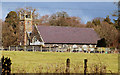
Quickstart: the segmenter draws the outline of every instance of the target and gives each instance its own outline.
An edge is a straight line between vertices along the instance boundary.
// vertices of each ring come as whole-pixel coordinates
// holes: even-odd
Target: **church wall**
[[[80,44],[45,44],[45,47],[53,47],[57,45],[59,49],[60,48],[67,48],[65,49],[73,48],[74,45],[78,46],[76,47],[78,48],[82,48],[83,45]],[[96,46],[97,45],[93,44],[92,47],[95,48]],[[87,45],[89,48],[91,44],[88,44],[90,45]],[[86,45],[85,43],[84,45]]]
[[[33,29],[31,37],[31,42],[34,42],[32,41],[34,37],[37,37],[35,38],[41,42],[43,42],[40,35],[39,34],[39,33],[36,28],[37,27],[33,26]]]

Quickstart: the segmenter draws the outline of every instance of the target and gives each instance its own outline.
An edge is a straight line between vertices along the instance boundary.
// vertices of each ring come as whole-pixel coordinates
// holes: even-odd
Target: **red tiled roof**
[[[37,26],[38,30],[40,33],[40,34],[42,37],[45,43],[72,43],[87,44],[95,44],[98,42],[96,41],[100,39],[97,34],[94,30],[95,29],[89,28],[83,28],[71,27],[67,27],[53,26]]]

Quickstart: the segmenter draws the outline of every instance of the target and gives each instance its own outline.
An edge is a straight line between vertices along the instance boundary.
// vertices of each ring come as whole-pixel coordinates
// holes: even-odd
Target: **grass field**
[[[66,59],[69,58],[70,58],[70,68],[71,66],[70,72],[73,73],[83,73],[83,66],[84,68],[83,64],[84,59],[88,59],[88,72],[91,72],[92,69],[95,64],[97,65],[101,63],[103,65],[101,66],[106,66],[107,70],[108,74],[109,72],[108,70],[110,70],[114,73],[117,73],[118,71],[118,54],[98,54],[90,53],[92,54],[82,53],[70,53],[66,52],[62,53],[52,52],[31,52],[15,51],[3,51],[2,54],[3,55],[6,57],[10,57],[12,61],[12,73],[46,73],[46,72],[50,73],[63,72],[65,71]]]

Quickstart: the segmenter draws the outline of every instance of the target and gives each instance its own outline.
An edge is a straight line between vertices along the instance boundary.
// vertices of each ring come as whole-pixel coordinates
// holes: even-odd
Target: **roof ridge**
[[[53,26],[41,25],[35,25],[38,27],[42,26],[47,27],[57,27],[70,28],[75,28],[86,29],[90,29],[95,30],[92,28],[86,28],[78,27],[66,26]]]

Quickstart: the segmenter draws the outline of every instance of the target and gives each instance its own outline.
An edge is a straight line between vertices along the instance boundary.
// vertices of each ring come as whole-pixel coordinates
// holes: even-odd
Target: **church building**
[[[69,27],[53,26],[49,26],[37,25],[33,25],[32,22],[32,14],[30,13],[25,13],[24,15],[20,14],[20,18],[21,30],[20,35],[21,33],[20,37],[21,37],[20,45],[40,45],[48,47],[49,46],[61,46],[66,45],[71,46],[76,45],[80,46],[85,45],[97,45],[97,41],[100,40],[99,36],[97,34],[94,30],[93,28],[85,28]]]

